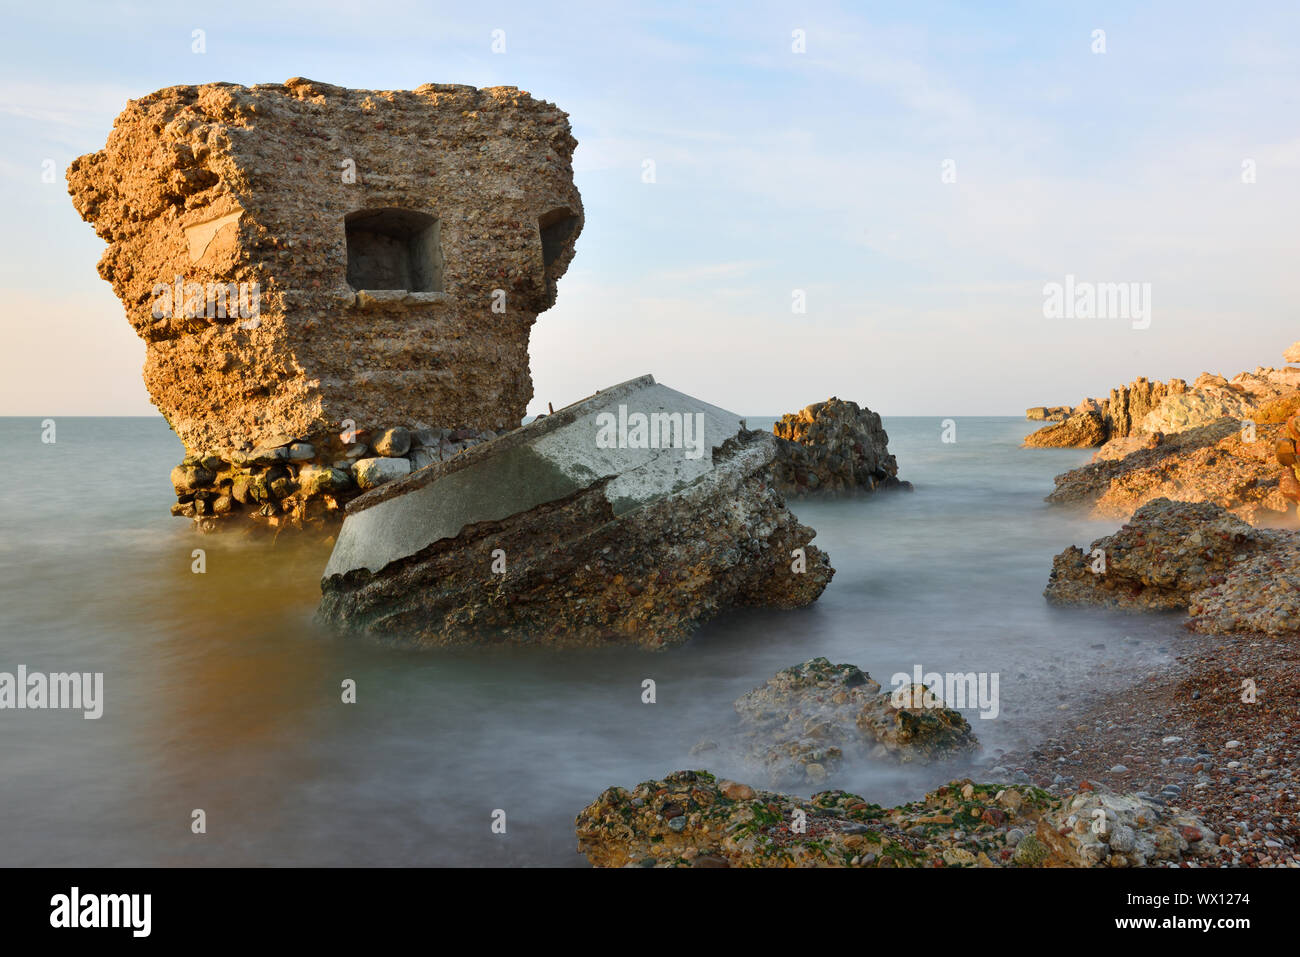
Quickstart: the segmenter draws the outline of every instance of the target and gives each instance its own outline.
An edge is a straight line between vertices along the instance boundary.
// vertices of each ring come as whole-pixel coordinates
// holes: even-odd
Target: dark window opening
[[[566,209],[556,209],[539,217],[539,229],[541,238],[544,268],[549,269],[561,254],[566,244],[572,236],[578,224],[578,217]]]
[[[415,292],[443,291],[443,265],[440,243],[440,221],[428,214],[405,209],[387,208],[354,212],[345,218],[347,249],[347,279],[353,290],[405,290]]]

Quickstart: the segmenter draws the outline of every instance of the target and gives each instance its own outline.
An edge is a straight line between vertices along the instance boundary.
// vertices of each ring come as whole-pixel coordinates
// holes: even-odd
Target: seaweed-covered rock
[[[807,798],[766,791],[714,777],[706,771],[680,771],[629,790],[612,786],[574,820],[579,850],[597,867],[1126,867],[1178,862],[1190,858],[1214,859],[1218,852],[1214,834],[1199,818],[1142,797],[1112,794],[1096,788],[1060,799],[1034,787],[954,781],[927,794],[923,800],[887,809],[845,791],[824,791]]]
[[[903,763],[960,756],[978,750],[978,743],[967,721],[923,686],[915,684],[886,693],[870,675],[851,664],[833,664],[821,656],[784,670],[734,702],[737,725],[698,747],[696,754],[718,747],[739,752],[742,759],[775,786],[823,782],[847,761],[887,759]]]

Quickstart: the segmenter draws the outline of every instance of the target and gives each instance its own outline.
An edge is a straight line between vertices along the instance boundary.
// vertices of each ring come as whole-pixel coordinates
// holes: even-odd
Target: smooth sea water
[[[104,672],[104,717],[86,721],[79,712],[0,710],[0,865],[586,865],[575,851],[574,816],[603,790],[697,767],[762,784],[726,755],[691,756],[692,746],[725,724],[733,700],[780,669],[818,655],[859,665],[888,688],[891,674],[913,670],[999,673],[1000,713],[994,720],[966,712],[992,761],[999,749],[1034,744],[1069,701],[1071,709],[1129,683],[1139,667],[1172,653],[1181,634],[1176,619],[1052,608],[1041,598],[1054,553],[1115,529],[1044,505],[1054,475],[1088,461],[1089,451],[1019,449],[1032,424],[1013,418],[958,418],[955,443],[943,443],[937,418],[887,418],[891,450],[916,490],[847,501],[790,503],[838,571],[818,603],[798,611],[744,610],[723,615],[683,647],[664,653],[495,649],[413,651],[316,631],[311,623],[328,544],[196,534],[188,521],[170,517],[169,471],[183,451],[161,418],[59,418],[55,444],[43,444],[40,419],[0,419],[9,468],[0,486],[0,670]],[[912,799],[966,768],[872,766],[852,768],[829,782],[883,804]],[[340,701],[345,678],[357,683],[357,704]],[[645,678],[656,681],[657,703],[641,703]],[[191,833],[193,810],[206,812],[207,833]],[[195,548],[206,550],[206,574],[191,572]],[[491,831],[496,810],[506,811],[506,834]]]

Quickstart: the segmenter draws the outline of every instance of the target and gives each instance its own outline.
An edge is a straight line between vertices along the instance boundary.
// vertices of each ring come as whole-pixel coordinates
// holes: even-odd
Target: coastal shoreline
[[[1225,857],[1219,866],[1300,867],[1300,812],[1294,766],[1300,733],[1300,651],[1288,639],[1259,634],[1226,636],[1190,633],[1181,639],[1172,662],[1147,667],[1145,677],[1105,696],[1103,703],[1068,713],[1045,731],[1036,747],[1000,753],[996,764],[1014,775],[1021,773],[1037,786],[1073,790],[1090,781],[1120,792],[1141,792],[1202,817],[1219,837]],[[1256,703],[1242,702],[1245,680],[1254,682]]]

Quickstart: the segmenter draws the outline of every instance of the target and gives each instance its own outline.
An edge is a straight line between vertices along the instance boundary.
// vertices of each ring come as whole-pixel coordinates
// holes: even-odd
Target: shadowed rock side
[[[1215,834],[1197,817],[1141,796],[1112,793],[1090,784],[1074,795],[1062,799],[1030,786],[982,784],[958,780],[932,791],[921,801],[886,809],[845,791],[824,791],[807,798],[761,790],[700,771],[678,771],[661,780],[646,781],[631,790],[612,786],[574,820],[579,850],[596,867],[1138,867],[1196,859],[1212,862],[1219,852]]]
[[[294,77],[283,84],[173,86],[128,102],[102,149],[72,161],[66,178],[76,209],[108,245],[99,265],[147,348],[143,379],[153,401],[186,447],[176,511],[209,526],[237,514],[267,525],[299,524],[307,516],[308,487],[296,470],[307,464],[330,471],[319,483],[336,505],[375,479],[401,474],[402,461],[371,465],[367,479],[338,462],[366,457],[401,459],[354,435],[378,437],[392,429],[498,431],[519,425],[532,394],[527,345],[535,317],[553,304],[584,219],[571,164],[575,144],[565,112],[512,87],[485,88],[427,83],[412,91],[354,90]],[[306,456],[289,467],[264,453],[293,444]],[[268,488],[247,502],[232,492],[242,476]],[[294,474],[263,474],[271,466]]]
[[[1300,533],[1278,529],[1256,529],[1217,505],[1159,499],[1145,505],[1117,532],[1094,541],[1086,551],[1071,546],[1055,558],[1045,596],[1053,604],[1102,606],[1148,611],[1188,610],[1188,629],[1215,634],[1259,632],[1275,635],[1292,635],[1300,632]]]
[[[1026,447],[1094,447],[1133,436],[1174,433],[1203,426],[1225,417],[1241,420],[1257,420],[1263,407],[1300,388],[1300,369],[1289,368],[1275,369],[1262,367],[1252,372],[1244,372],[1229,380],[1220,375],[1204,373],[1190,386],[1180,378],[1164,383],[1140,377],[1130,384],[1112,390],[1107,398],[1085,400],[1057,422],[1026,436]],[[1034,410],[1030,408],[1028,418],[1038,418]]]
[[[898,481],[896,459],[888,450],[888,437],[877,414],[852,402],[833,397],[784,416],[772,429],[777,439],[777,457],[773,467],[774,478],[781,491],[787,495],[800,496],[816,493],[855,494],[893,487],[911,488],[910,483]]]
[[[923,685],[912,685],[896,693],[882,691],[879,683],[852,664],[833,664],[824,658],[815,658],[782,671],[735,702],[737,725],[698,745],[691,753],[707,758],[710,752],[734,752],[773,786],[819,785],[846,764],[868,760],[887,760],[902,763],[957,757],[978,751],[978,743],[967,721],[956,711],[948,708]]]
[[[508,642],[566,645],[630,644],[655,649],[683,642],[701,622],[730,606],[800,607],[816,600],[834,573],[825,555],[809,543],[815,532],[799,523],[770,481],[773,437],[743,428],[738,417],[661,386],[648,376],[607,390],[507,435],[364,496],[352,503],[322,584],[321,620],[361,632],[428,644]],[[620,410],[701,415],[705,453],[698,461],[683,457],[685,449],[600,448],[595,441],[602,415]]]

